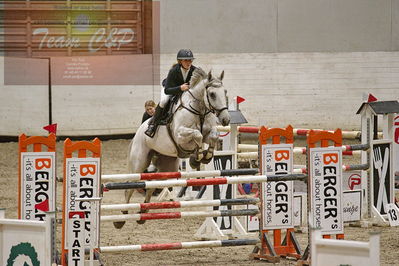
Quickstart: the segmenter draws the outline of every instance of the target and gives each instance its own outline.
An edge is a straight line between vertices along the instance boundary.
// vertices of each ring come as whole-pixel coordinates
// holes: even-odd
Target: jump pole
[[[306,175],[298,174],[292,174],[283,176],[275,175],[270,175],[268,176],[264,175],[254,176],[232,177],[223,178],[201,179],[177,180],[155,181],[131,182],[113,183],[109,183],[103,184],[103,191],[106,192],[110,190],[135,189],[163,188],[173,186],[178,186],[182,187],[189,186],[217,185],[226,184],[254,183],[260,183],[270,181],[280,181],[303,180]]]
[[[211,217],[234,216],[246,216],[251,215],[251,216],[255,215],[259,213],[259,211],[255,209],[244,209],[242,210],[232,210],[210,211],[203,211],[181,212],[176,212],[154,213],[150,213],[128,214],[116,215],[100,216],[101,222],[110,221],[114,222],[130,220],[137,221],[150,220],[173,219],[178,219],[192,217]]]
[[[103,184],[103,191],[113,190],[130,189],[136,189],[140,188],[144,189],[155,188],[161,188],[175,186],[185,187],[186,186],[195,186],[214,185],[227,184],[250,183],[256,183],[267,182],[268,177],[264,175],[254,176],[230,177],[221,178],[203,179],[199,179],[177,180],[155,181],[129,182],[117,183],[109,183]]]
[[[360,139],[362,132],[360,131],[342,131],[342,135],[344,139]],[[260,129],[259,127],[241,126],[238,127],[238,132],[241,133],[249,133],[258,134]],[[307,129],[295,128],[293,131],[294,136],[307,136],[311,129]],[[220,132],[230,132],[230,126],[218,126],[217,129]],[[335,132],[332,130],[328,130],[318,129],[316,130],[312,130],[318,132],[322,131]],[[380,136],[383,133],[379,132]]]
[[[128,210],[137,211],[153,209],[183,208],[201,207],[218,206],[246,205],[251,204],[257,204],[260,200],[257,198],[248,198],[246,199],[229,199],[213,200],[191,201],[180,201],[168,202],[140,203],[122,204],[102,205],[101,208],[102,211],[111,210]]]
[[[170,243],[160,244],[151,244],[137,245],[115,246],[109,246],[101,247],[100,250],[103,253],[126,252],[131,251],[149,251],[170,250],[185,249],[202,248],[223,247],[236,246],[251,245],[255,245],[261,241],[258,239],[237,239],[235,240],[225,240],[205,241],[183,242]]]
[[[367,171],[370,169],[370,165],[367,163],[365,164],[347,165],[343,164],[342,166],[342,170],[345,171],[351,171],[360,170]],[[307,173],[308,169],[305,167],[301,168],[297,168],[293,170],[293,173]]]
[[[234,169],[218,170],[204,171],[182,172],[171,172],[149,173],[120,174],[108,175],[102,175],[101,179],[103,183],[108,182],[133,181],[148,180],[178,179],[182,179],[197,178],[208,177],[231,176],[250,175],[254,175],[258,174],[258,169],[254,168],[249,168],[247,169]]]
[[[356,144],[352,145],[342,145],[343,155],[346,155],[351,156],[356,155],[361,155],[361,151],[364,150],[368,150],[371,146],[367,144]],[[252,154],[249,152],[257,152],[258,150],[258,145],[254,144],[238,144],[238,152],[240,153],[244,153]],[[307,153],[307,148],[305,147],[294,147],[294,151],[293,149],[294,154],[301,154],[306,155]]]

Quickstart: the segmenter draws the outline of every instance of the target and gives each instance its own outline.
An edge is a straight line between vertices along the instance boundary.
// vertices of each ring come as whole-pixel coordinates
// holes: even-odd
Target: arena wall
[[[236,0],[193,0],[189,1],[181,0],[169,0],[161,2],[161,53],[175,53],[176,47],[190,47],[194,50],[204,53],[261,53],[308,52],[356,52],[395,51],[399,50],[399,0],[380,1],[366,0],[255,0],[248,1]]]

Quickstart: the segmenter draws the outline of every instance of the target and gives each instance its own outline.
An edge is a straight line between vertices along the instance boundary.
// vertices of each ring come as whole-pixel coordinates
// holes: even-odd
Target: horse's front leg
[[[199,167],[202,159],[203,159],[203,136],[199,130],[186,127],[180,127],[178,131],[176,143],[180,146],[183,147],[191,146],[188,144],[194,142],[194,147],[190,148],[195,150],[193,156],[190,156],[190,166],[195,169]]]
[[[203,157],[201,161],[201,163],[206,164],[208,164],[212,159],[214,155],[214,150],[217,144],[219,138],[219,134],[216,128],[212,128],[212,129],[205,140],[205,142],[207,142],[209,144],[208,149],[203,152]]]

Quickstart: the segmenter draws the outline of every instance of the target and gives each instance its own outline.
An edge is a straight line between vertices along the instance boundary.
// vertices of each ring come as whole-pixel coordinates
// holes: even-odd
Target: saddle
[[[174,114],[173,109],[178,103],[180,96],[176,96],[172,98],[168,101],[168,102],[164,108],[164,112],[158,125],[162,125],[166,126],[169,136],[176,148],[177,152],[179,158],[188,158],[191,154],[194,151],[190,151],[182,149],[176,142],[174,138],[170,127],[170,122],[171,124]]]

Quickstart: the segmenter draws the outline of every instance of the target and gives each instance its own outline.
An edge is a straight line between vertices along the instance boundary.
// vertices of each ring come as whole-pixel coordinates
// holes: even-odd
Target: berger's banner
[[[320,228],[323,234],[343,234],[344,230],[343,223],[342,198],[342,151],[341,147],[329,147],[327,148],[311,148],[309,162],[310,167],[309,171],[311,184],[310,185],[311,191],[309,192],[311,196],[311,213],[312,225],[317,228]]]
[[[67,216],[72,212],[84,212],[85,217],[85,243],[86,247],[90,247],[90,238],[93,237],[93,242],[96,248],[98,243],[99,226],[94,225],[94,227],[98,229],[93,233],[91,229],[92,227],[90,223],[90,202],[83,199],[99,198],[100,176],[100,158],[68,158],[66,161],[66,180],[67,184],[66,199],[66,212]],[[93,219],[95,223],[99,223],[99,212],[95,211]],[[68,246],[68,239],[66,238],[65,246]],[[68,232],[68,228],[66,228],[66,232]]]
[[[262,183],[263,199],[263,221],[262,230],[289,228],[294,227],[293,214],[293,181],[281,181],[277,182],[266,182]],[[283,175],[292,173],[293,163],[293,144],[268,144],[266,145],[262,145],[262,175]]]
[[[43,221],[45,218],[45,211],[55,211],[55,193],[56,189],[55,170],[55,152],[21,152],[21,204],[20,213],[21,219]]]

